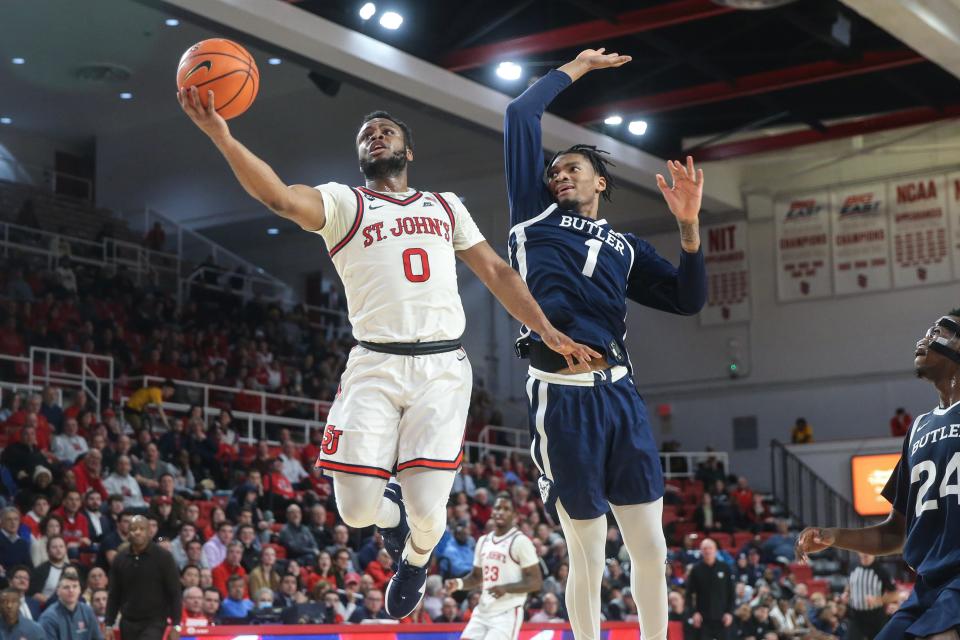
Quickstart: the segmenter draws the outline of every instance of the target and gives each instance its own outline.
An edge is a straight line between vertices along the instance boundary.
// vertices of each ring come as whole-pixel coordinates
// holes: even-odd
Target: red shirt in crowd
[[[296,498],[296,494],[289,480],[282,473],[274,471],[269,474],[265,479],[265,490],[288,499],[292,499]]]
[[[238,575],[245,578],[244,583],[244,591],[243,598],[249,598],[246,576],[247,572],[241,565],[231,566],[226,562],[222,562],[212,570],[212,575],[213,585],[221,594],[224,599],[228,594],[227,584],[230,577],[234,575]]]
[[[64,522],[62,535],[67,545],[81,545],[83,538],[90,539],[89,530],[89,523],[85,515],[78,511],[72,518],[67,515],[62,506],[53,512],[62,518]]]
[[[82,459],[74,465],[73,469],[76,479],[76,489],[83,497],[90,488],[96,490],[101,496],[104,501],[108,500],[109,495],[104,486],[101,478],[91,478],[89,473]]]
[[[890,421],[891,435],[894,437],[905,437],[913,421],[912,416],[908,413],[895,415]]]

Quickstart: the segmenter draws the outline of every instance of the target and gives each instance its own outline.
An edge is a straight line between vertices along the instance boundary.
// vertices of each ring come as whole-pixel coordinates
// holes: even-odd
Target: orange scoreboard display
[[[865,516],[888,515],[891,505],[882,497],[881,492],[894,469],[900,457],[899,453],[891,454],[861,455],[851,457],[851,467],[854,507],[858,514]]]

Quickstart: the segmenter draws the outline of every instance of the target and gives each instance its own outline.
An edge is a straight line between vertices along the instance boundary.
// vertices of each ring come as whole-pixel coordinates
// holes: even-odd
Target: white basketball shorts
[[[462,640],[517,640],[524,619],[523,608],[518,607],[497,613],[485,615],[477,607],[474,611],[461,636]]]
[[[329,412],[320,454],[315,465],[325,470],[388,478],[395,472],[411,468],[458,469],[463,457],[462,446],[472,388],[472,368],[463,348],[443,353],[418,356],[385,354],[357,346],[351,351],[336,398]]]

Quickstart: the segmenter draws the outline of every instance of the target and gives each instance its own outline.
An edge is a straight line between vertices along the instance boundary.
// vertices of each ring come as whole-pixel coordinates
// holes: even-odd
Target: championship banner
[[[834,292],[839,295],[884,290],[891,288],[887,213],[885,183],[873,183],[831,192],[831,231],[833,254],[833,270]]]
[[[830,296],[832,292],[830,261],[830,237],[829,198],[827,193],[815,193],[774,201],[778,301],[784,302]]]
[[[948,224],[946,202],[946,182],[943,176],[922,176],[888,183],[887,200],[889,204],[893,286],[898,288],[950,281],[953,277],[948,239]]]
[[[750,320],[749,291],[749,272],[747,256],[747,222],[737,222],[720,225],[709,226],[701,228],[701,237],[704,242],[704,254],[708,283],[708,298],[705,306],[699,315],[702,325],[716,325]]]
[[[946,181],[945,197],[948,206],[949,224],[949,243],[952,256],[954,278],[960,279],[960,172],[947,174]]]

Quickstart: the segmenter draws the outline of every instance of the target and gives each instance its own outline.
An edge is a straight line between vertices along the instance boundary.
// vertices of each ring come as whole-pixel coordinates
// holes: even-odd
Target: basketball
[[[214,102],[217,112],[226,120],[239,116],[247,110],[253,102],[257,94],[259,86],[259,72],[254,60],[248,51],[238,44],[226,39],[215,38],[202,41],[190,47],[181,57],[177,71],[177,84],[179,89],[197,87],[201,101],[206,108],[209,89],[214,92]]]

